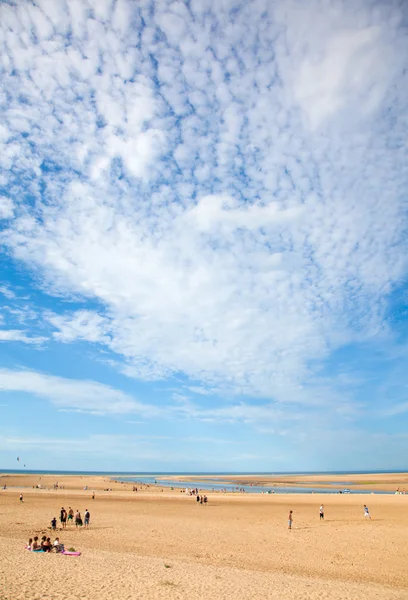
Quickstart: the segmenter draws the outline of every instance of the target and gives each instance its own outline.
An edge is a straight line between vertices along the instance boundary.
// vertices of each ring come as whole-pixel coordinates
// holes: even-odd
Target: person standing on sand
[[[324,506],[325,505],[321,504],[319,510],[319,516],[320,520],[324,520]]]
[[[66,528],[67,517],[67,513],[63,506],[60,512],[60,518],[61,526],[62,528]]]
[[[196,500],[196,501],[197,506],[200,501],[200,497],[197,493]]]
[[[20,497],[19,498],[20,502],[24,502],[23,495],[24,494],[20,493]]]
[[[84,521],[84,527],[87,528],[88,528],[90,520],[90,513],[87,508],[86,510],[85,508]]]
[[[364,507],[364,515],[365,519],[367,516],[371,521],[371,515],[370,515],[368,507],[365,504]]]
[[[73,509],[70,507],[69,506],[68,515],[68,521],[73,521],[74,513]]]
[[[288,529],[290,530],[292,529],[293,517],[293,512],[291,509],[288,516]]]

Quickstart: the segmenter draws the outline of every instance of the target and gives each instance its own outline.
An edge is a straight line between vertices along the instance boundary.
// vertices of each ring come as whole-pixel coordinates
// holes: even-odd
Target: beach
[[[408,554],[408,496],[399,495],[279,494],[227,494],[207,492],[208,504],[203,506],[183,491],[155,486],[138,486],[138,492],[132,492],[132,484],[117,483],[105,477],[58,476],[58,483],[63,489],[51,489],[57,476],[10,475],[0,478],[0,487],[7,481],[8,490],[0,490],[0,600],[52,600],[162,598],[236,598],[361,600],[365,599],[404,600],[408,597],[408,575],[406,569]],[[57,532],[64,544],[82,552],[80,557],[31,553],[23,549],[29,537],[51,533],[49,529],[52,517],[59,517],[60,507],[91,511],[91,524],[89,530],[68,525],[66,530]],[[290,509],[294,512],[293,530],[288,531],[287,516]],[[369,505],[372,520],[363,518],[363,504]],[[324,502],[325,520],[319,521],[319,505]],[[32,488],[40,483],[45,489]],[[22,491],[24,502],[18,500]]]

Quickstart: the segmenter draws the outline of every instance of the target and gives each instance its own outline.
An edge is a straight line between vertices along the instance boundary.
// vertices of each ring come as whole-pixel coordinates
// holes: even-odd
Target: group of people
[[[83,526],[86,528],[89,526],[90,520],[90,513],[88,509],[85,509],[84,518],[84,521],[79,510],[77,510],[74,514],[74,510],[69,506],[68,512],[63,506],[60,511],[60,521],[62,529],[65,529],[67,525],[67,522],[75,523],[76,528]],[[51,521],[51,526],[52,530],[56,530],[57,526],[57,520],[55,516]]]
[[[293,510],[289,510],[288,521],[288,529],[290,530],[292,529],[293,519]],[[324,506],[322,503],[319,508],[319,520],[324,520]],[[371,516],[368,508],[365,504],[363,508],[364,510],[364,518],[367,518],[371,520]]]
[[[53,551],[58,552],[64,552],[64,544],[60,543],[58,536],[52,544],[50,537],[42,536],[41,541],[40,542],[38,536],[33,537],[35,538],[30,538],[28,542],[27,549],[34,552],[49,552]]]
[[[205,495],[201,495],[201,496],[197,494],[196,499],[196,503],[199,504],[197,503],[203,504],[207,504],[208,500],[207,496]]]

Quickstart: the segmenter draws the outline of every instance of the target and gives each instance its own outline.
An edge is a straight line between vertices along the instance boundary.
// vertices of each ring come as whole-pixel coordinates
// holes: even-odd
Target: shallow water
[[[152,485],[156,484],[163,487],[171,487],[184,489],[189,488],[198,488],[203,490],[216,491],[226,490],[228,492],[238,492],[243,489],[246,493],[293,493],[297,494],[314,493],[322,493],[333,494],[343,490],[344,486],[337,485],[337,489],[313,487],[299,487],[287,485],[265,487],[267,486],[244,485],[238,486],[216,482],[212,480],[198,480],[187,482],[176,479],[161,479],[160,477],[148,476],[136,476],[132,477],[120,477],[115,480],[127,483],[137,483],[147,485]],[[372,494],[372,490],[349,490],[353,494]],[[384,492],[376,491],[375,494],[390,494],[394,492]]]

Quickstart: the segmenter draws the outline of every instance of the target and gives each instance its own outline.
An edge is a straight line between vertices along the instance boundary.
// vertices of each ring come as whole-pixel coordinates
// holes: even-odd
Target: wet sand
[[[39,490],[27,486],[38,485],[38,476],[8,476],[7,486],[18,485],[0,493],[0,598],[10,600],[63,600],[160,598],[272,599],[297,599],[363,600],[367,599],[404,600],[408,599],[408,496],[352,495],[284,495],[208,493],[209,505],[197,505],[195,498],[177,490],[151,486],[132,493],[132,484],[113,483],[106,477],[57,477],[62,490]],[[91,528],[77,530],[71,525],[58,535],[67,547],[73,547],[83,553],[79,558],[28,553],[23,546],[30,535],[48,533],[51,517],[58,517],[61,506],[91,511]],[[294,511],[293,531],[287,530],[287,514],[290,508]],[[56,476],[42,476],[42,485],[53,485]],[[372,521],[363,517],[363,503],[369,504]],[[321,501],[325,506],[325,521],[320,523],[318,511]],[[20,490],[24,495],[24,503],[19,502]],[[92,490],[96,490],[96,500],[91,499]],[[112,492],[101,491],[111,486]]]

